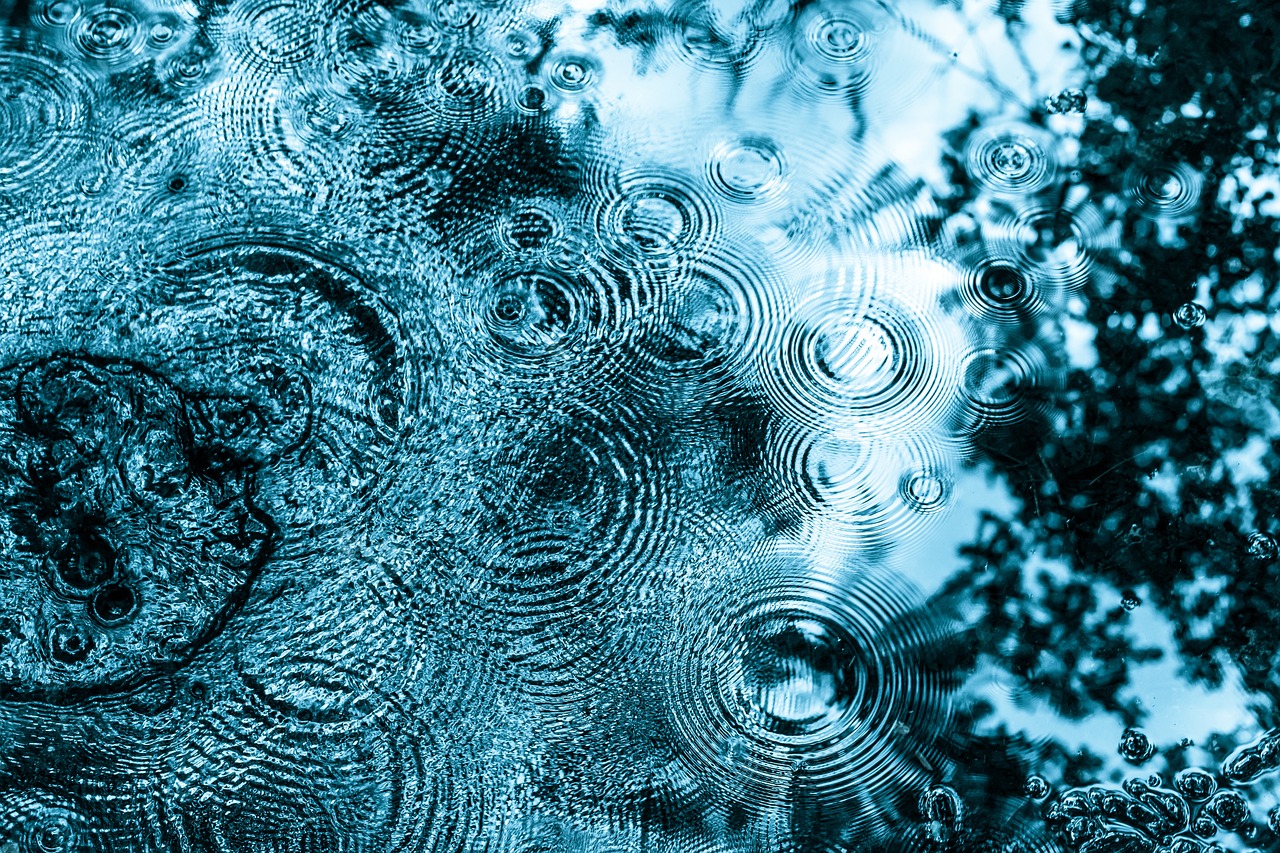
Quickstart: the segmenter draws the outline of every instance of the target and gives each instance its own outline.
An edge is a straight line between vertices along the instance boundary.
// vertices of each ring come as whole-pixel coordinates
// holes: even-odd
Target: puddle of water
[[[1280,849],[1276,454],[1277,278],[1275,9],[1265,4],[856,1],[628,3],[35,0],[0,7],[0,480],[6,565],[0,573],[0,844],[4,850],[735,851],[1042,851],[1164,853]]]

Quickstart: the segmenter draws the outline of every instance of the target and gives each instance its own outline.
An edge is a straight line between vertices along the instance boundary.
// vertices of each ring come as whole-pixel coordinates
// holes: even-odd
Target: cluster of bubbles
[[[1155,772],[1145,779],[1130,778],[1119,788],[1101,785],[1065,790],[1049,801],[1045,816],[1070,851],[1147,851],[1151,853],[1195,853],[1224,849],[1218,844],[1230,834],[1253,847],[1269,846],[1280,831],[1280,807],[1270,809],[1264,822],[1254,817],[1258,798],[1247,788],[1280,765],[1277,757],[1280,734],[1272,732],[1231,752],[1215,771],[1194,766],[1184,767],[1169,779]],[[1145,731],[1132,728],[1125,730],[1117,748],[1121,756],[1130,764],[1143,765],[1158,753]],[[1029,776],[1023,790],[1030,799],[1044,801],[1054,793],[1051,783],[1040,775]]]

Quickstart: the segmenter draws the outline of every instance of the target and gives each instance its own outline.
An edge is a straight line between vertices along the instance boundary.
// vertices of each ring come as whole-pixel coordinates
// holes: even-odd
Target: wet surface
[[[0,542],[0,851],[66,851],[846,851],[1165,853],[1280,850],[1280,624],[1276,294],[1280,224],[1277,11],[1264,4],[993,2],[600,3],[0,0]]]

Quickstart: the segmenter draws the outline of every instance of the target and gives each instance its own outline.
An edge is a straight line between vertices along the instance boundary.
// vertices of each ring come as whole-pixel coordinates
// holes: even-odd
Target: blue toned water
[[[166,853],[1199,853],[1280,850],[1278,324],[1280,6],[1108,0],[831,0],[499,2],[492,0],[0,0],[0,853],[159,851]]]

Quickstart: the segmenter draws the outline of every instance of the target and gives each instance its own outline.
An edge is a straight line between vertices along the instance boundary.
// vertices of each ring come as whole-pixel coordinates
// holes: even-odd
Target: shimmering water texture
[[[1203,852],[1280,848],[1279,612],[1276,366],[1276,7],[1199,4],[844,0],[527,3],[520,0],[0,0],[0,678],[0,852],[491,853]]]

